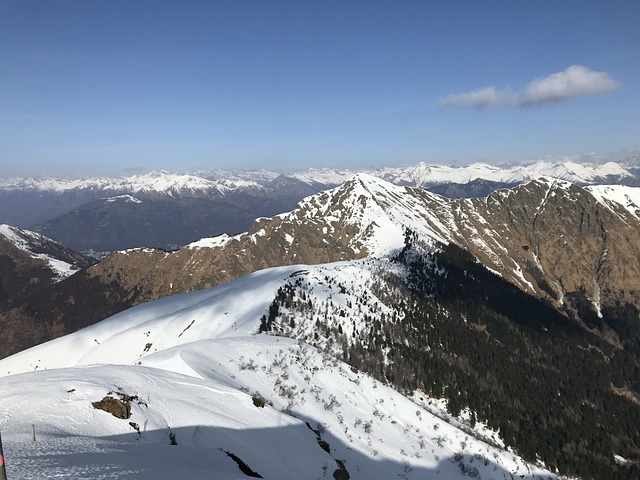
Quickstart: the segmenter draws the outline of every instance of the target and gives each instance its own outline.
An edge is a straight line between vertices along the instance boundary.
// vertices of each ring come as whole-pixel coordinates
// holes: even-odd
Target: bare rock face
[[[601,203],[585,189],[567,183],[544,180],[529,183],[510,190],[498,191],[483,199],[467,199],[455,201],[448,212],[452,215],[454,226],[447,233],[454,242],[470,251],[484,264],[527,292],[553,300],[557,305],[561,305],[576,295],[585,296],[598,312],[601,305],[623,301],[640,307],[640,223],[636,217],[619,205]]]
[[[129,402],[114,398],[112,397],[106,396],[101,400],[96,402],[92,402],[92,406],[96,409],[103,410],[111,414],[117,418],[124,419],[129,419],[131,416],[131,407]]]

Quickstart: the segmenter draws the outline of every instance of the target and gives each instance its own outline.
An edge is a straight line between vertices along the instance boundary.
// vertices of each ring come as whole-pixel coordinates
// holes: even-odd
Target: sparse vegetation
[[[270,310],[286,316],[273,318],[270,325],[282,333],[307,340],[346,361],[358,371],[364,371],[406,393],[422,390],[429,396],[446,399],[448,411],[455,417],[468,408],[468,433],[479,420],[499,433],[502,440],[532,462],[539,458],[559,472],[600,476],[618,472],[621,478],[627,478],[628,472],[613,462],[613,452],[623,448],[625,458],[640,458],[640,449],[633,440],[638,433],[631,425],[640,425],[640,406],[611,390],[610,385],[625,385],[631,390],[640,391],[640,364],[624,350],[617,350],[598,336],[591,334],[543,302],[526,294],[487,270],[465,251],[452,245],[442,246],[437,250],[424,246],[415,234],[408,233],[406,247],[392,262],[377,270],[368,286],[372,295],[365,289],[356,296],[343,284],[337,287],[329,276],[324,279],[334,296],[319,304],[313,304],[300,277],[280,289]],[[331,411],[338,406],[332,398],[322,400],[325,410]],[[357,309],[358,324],[350,320],[348,304]],[[311,323],[314,327],[312,335],[301,328]],[[604,433],[597,425],[606,423],[612,427]],[[292,328],[288,319],[294,317],[299,319]],[[345,295],[341,302],[333,301],[336,295]],[[591,448],[578,447],[586,440]],[[374,417],[382,418],[382,414],[374,409]]]

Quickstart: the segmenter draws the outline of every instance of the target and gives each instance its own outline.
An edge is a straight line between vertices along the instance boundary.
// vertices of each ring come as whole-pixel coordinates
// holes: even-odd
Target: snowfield
[[[280,285],[302,275],[310,282],[316,279],[315,289],[321,297],[329,294],[322,280],[332,272],[344,282],[367,269],[365,261],[313,266],[297,266],[268,269],[211,289],[170,297],[135,307],[78,332],[43,344],[0,361],[0,423],[9,479],[176,479],[242,479],[253,473],[267,479],[386,479],[463,478],[502,479],[519,478],[554,479],[553,474],[497,447],[499,437],[490,445],[444,420],[440,403],[417,392],[412,400],[300,340],[256,333]],[[131,417],[122,419],[91,405],[109,397]],[[334,295],[331,300],[340,303],[342,297]]]

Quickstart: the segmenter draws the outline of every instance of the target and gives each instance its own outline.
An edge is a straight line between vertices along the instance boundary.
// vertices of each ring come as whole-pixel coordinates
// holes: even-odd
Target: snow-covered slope
[[[279,286],[298,277],[317,282],[318,296],[331,295],[321,281],[330,274],[347,281],[370,271],[367,261],[319,266],[295,266],[266,270],[212,289],[167,298],[136,307],[86,329],[0,361],[0,421],[10,479],[82,478],[91,479],[245,478],[235,460],[267,479],[348,478],[357,479],[494,478],[555,478],[552,474],[522,461],[519,457],[486,443],[430,413],[439,412],[433,401],[417,396],[413,402],[366,375],[298,340],[255,334]],[[129,403],[130,418],[118,418],[91,405],[106,396]],[[32,424],[36,429],[36,442],[32,442]]]
[[[257,331],[256,323],[287,276],[300,268],[293,266],[260,271],[214,288],[168,297],[132,308],[70,335],[65,336],[16,354],[0,361],[0,375],[29,371],[101,363],[113,363],[132,364],[153,352],[199,340],[232,336],[246,336]]]
[[[56,242],[38,233],[31,231],[4,224],[0,224],[0,235],[18,249],[26,253],[33,258],[43,260],[55,274],[55,280],[59,281],[78,271],[80,267],[89,265],[91,261],[84,257],[68,249]]]
[[[602,203],[605,204],[610,201],[622,206],[631,213],[640,219],[640,187],[632,187],[620,185],[596,185],[587,187],[587,190]]]

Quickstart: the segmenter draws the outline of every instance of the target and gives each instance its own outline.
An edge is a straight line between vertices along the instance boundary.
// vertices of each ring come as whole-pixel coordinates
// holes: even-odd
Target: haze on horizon
[[[483,3],[466,0],[450,2],[403,2],[185,1],[3,1],[0,10],[0,177],[31,175],[124,175],[151,170],[256,169],[299,171],[314,167],[360,168],[425,163],[466,164],[480,161],[493,164],[529,162],[547,158],[602,162],[637,157],[640,150],[640,33],[637,28],[640,3],[630,0],[608,3],[591,0]]]

